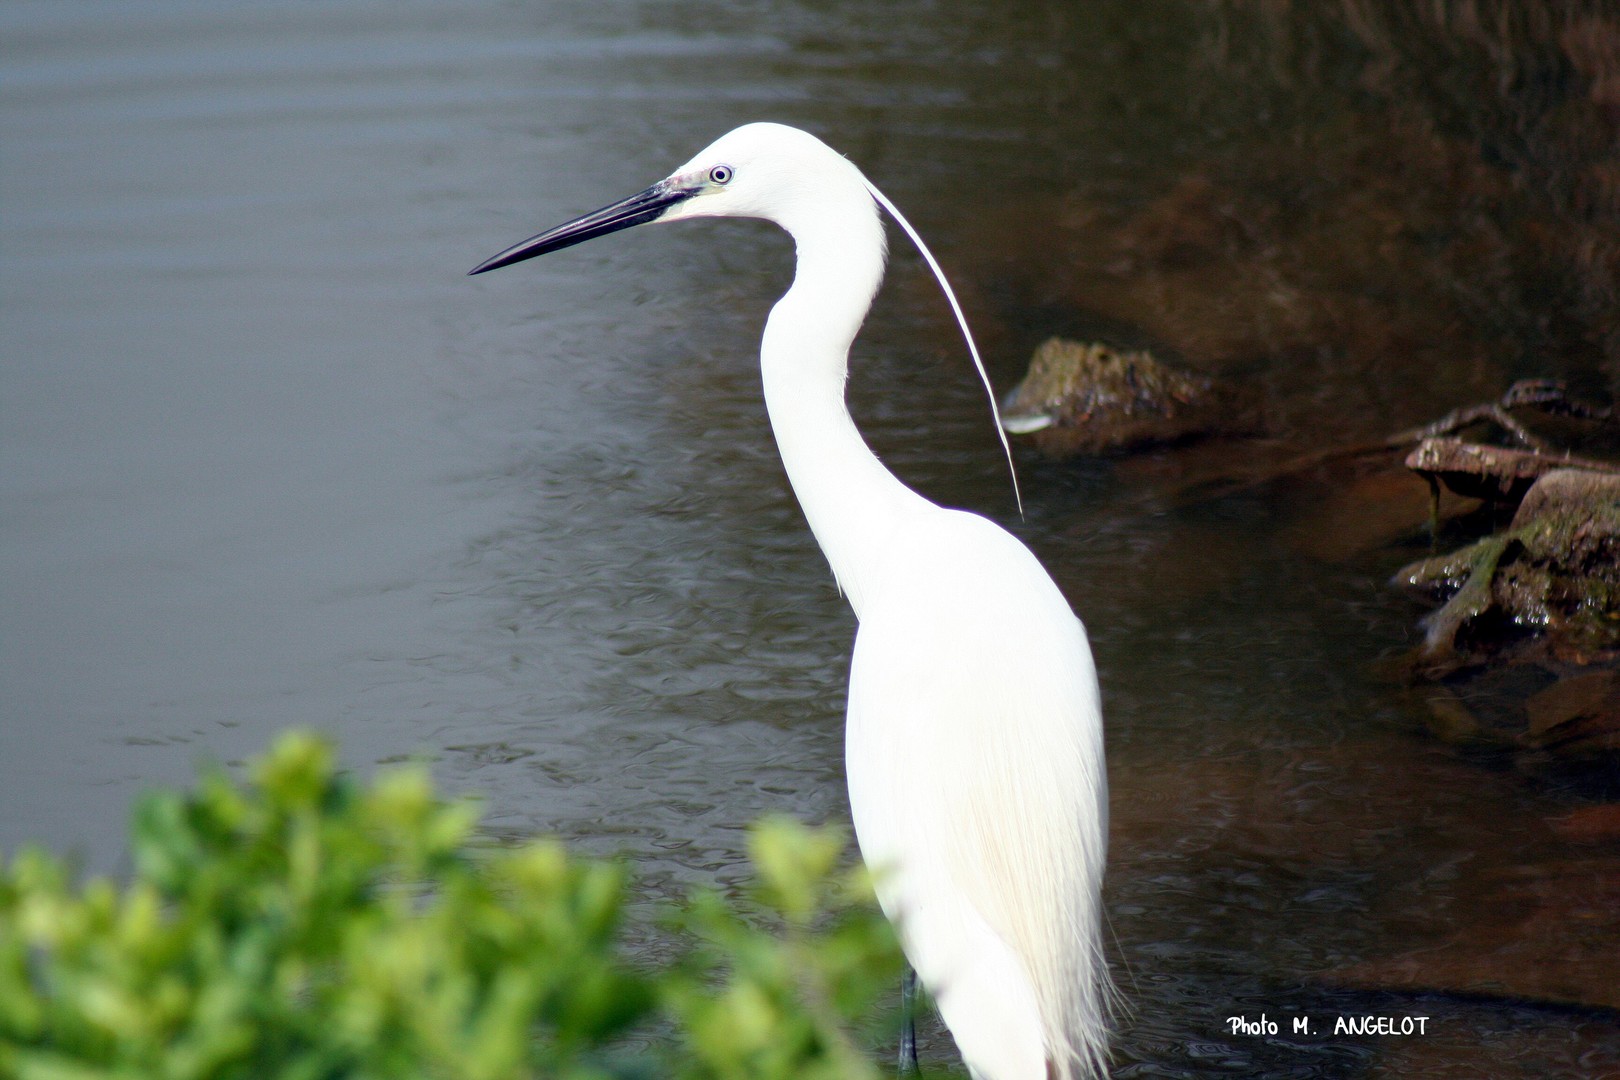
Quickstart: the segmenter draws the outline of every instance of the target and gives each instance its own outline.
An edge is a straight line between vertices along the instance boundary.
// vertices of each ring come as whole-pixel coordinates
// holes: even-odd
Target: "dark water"
[[[483,792],[498,833],[559,832],[596,851],[629,850],[654,890],[739,875],[740,829],[766,810],[843,817],[840,710],[852,621],[787,491],[764,420],[753,356],[762,317],[789,274],[790,244],[763,224],[717,223],[639,231],[471,282],[464,269],[523,236],[646,185],[737,122],[766,118],[803,125],[845,150],[905,209],[964,288],[1003,390],[1045,333],[1109,324],[1039,285],[1044,269],[1084,261],[1094,221],[1128,220],[1201,165],[1230,158],[1271,127],[1315,122],[1297,87],[1255,88],[1225,25],[1200,6],[895,4],[119,3],[11,2],[0,9],[0,583],[0,849],[36,840],[117,869],[127,800],[145,784],[184,782],[199,759],[242,760],[290,724],[331,731],[356,768],[425,753],[448,788]],[[1134,1017],[1122,1025],[1117,1076],[1595,1076],[1620,1067],[1616,1024],[1604,1015],[1490,998],[1351,991],[1331,973],[1465,930],[1479,914],[1477,871],[1545,846],[1562,795],[1456,758],[1423,738],[1378,661],[1406,645],[1412,611],[1383,586],[1398,551],[1328,559],[1310,498],[1288,490],[1191,505],[1173,496],[1179,458],[1058,466],[1022,461],[1027,517],[1019,522],[976,381],[916,259],[898,251],[889,286],[858,347],[851,404],[884,460],[928,496],[1006,521],[1046,559],[1090,629],[1105,683],[1114,816],[1109,904]],[[1520,360],[1461,350],[1403,373],[1301,346],[1230,362],[1269,382],[1289,416],[1338,432],[1381,432],[1497,390]],[[1329,1037],[1334,1016],[1430,1016],[1425,1037]],[[1228,1016],[1277,1020],[1276,1037],[1231,1035]]]

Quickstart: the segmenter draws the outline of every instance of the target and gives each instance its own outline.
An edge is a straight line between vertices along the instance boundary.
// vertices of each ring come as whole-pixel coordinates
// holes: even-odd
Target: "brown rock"
[[[1532,451],[1512,449],[1464,441],[1458,438],[1445,437],[1425,439],[1406,459],[1407,467],[1426,477],[1437,479],[1452,491],[1464,496],[1494,501],[1515,503],[1521,500],[1540,477],[1562,467],[1564,463],[1556,457]]]
[[[1219,434],[1248,434],[1259,429],[1255,410],[1242,393],[1207,376],[1171,368],[1144,351],[1122,352],[1100,344],[1084,344],[1054,337],[1037,348],[1025,377],[1009,396],[1004,407],[1003,427],[1014,436],[1028,436],[1041,453],[1057,458],[1131,449],[1147,445],[1174,443]]]

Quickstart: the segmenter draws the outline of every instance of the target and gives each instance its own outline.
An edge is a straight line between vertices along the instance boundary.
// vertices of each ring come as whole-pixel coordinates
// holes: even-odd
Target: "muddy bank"
[[[1223,381],[1251,386],[1268,423],[1266,438],[1239,445],[1168,437],[1072,435],[1108,395],[1068,389],[1064,411],[1036,402],[1069,436],[1039,447],[1045,454],[1107,453],[1123,482],[1142,487],[1144,512],[1267,515],[1284,547],[1365,579],[1369,605],[1390,604],[1392,574],[1420,599],[1405,610],[1412,638],[1386,624],[1391,699],[1417,745],[1458,764],[1457,784],[1485,775],[1552,805],[1540,842],[1508,857],[1432,867],[1459,900],[1443,919],[1428,911],[1392,916],[1404,932],[1320,977],[1335,985],[1619,1009],[1612,975],[1620,933],[1620,678],[1620,505],[1601,467],[1570,474],[1564,452],[1612,466],[1617,440],[1503,393],[1526,380],[1560,380],[1575,397],[1607,410],[1620,386],[1620,23],[1612,5],[1410,4],[1373,0],[1297,6],[1230,0],[1218,5],[1201,63],[1213,84],[1246,87],[1259,123],[1215,151],[1191,142],[1179,168],[1141,177],[1130,199],[1100,198],[1081,188],[1038,205],[987,203],[962,247],[983,261],[971,307],[996,314],[989,336],[1005,378],[1016,378],[1042,341],[1061,336],[1119,356],[1150,356],[1188,380],[1165,384],[1177,409]],[[1430,793],[1413,791],[1413,828]]]

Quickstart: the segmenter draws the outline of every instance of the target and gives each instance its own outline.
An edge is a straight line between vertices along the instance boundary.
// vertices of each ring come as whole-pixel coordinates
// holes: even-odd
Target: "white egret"
[[[1104,1070],[1111,989],[1101,943],[1099,890],[1105,863],[1107,805],[1099,692],[1086,632],[1049,576],[1023,543],[980,515],[938,507],[899,482],[866,446],[847,411],[844,394],[850,348],[884,275],[886,248],[878,203],[889,209],[935,266],[916,234],[853,164],[807,133],[777,124],[749,124],[724,136],[668,177],[639,194],[526,240],[473,269],[482,273],[638,224],[704,217],[752,217],[774,222],[792,235],[797,249],[796,276],[768,317],[760,352],[768,414],[792,488],[858,622],[848,693],[846,763],[852,815],[863,858],[876,871],[879,899],[913,968],[934,999],[972,1075],[981,1080],[1070,1080]]]

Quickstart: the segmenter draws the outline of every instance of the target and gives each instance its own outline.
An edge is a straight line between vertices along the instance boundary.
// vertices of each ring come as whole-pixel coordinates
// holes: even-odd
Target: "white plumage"
[[[770,312],[760,353],[766,402],[784,465],[808,521],[859,621],[850,677],[846,754],[851,809],[863,857],[878,873],[878,894],[919,977],[934,997],[973,1076],[982,1080],[1069,1080],[1103,1071],[1111,988],[1101,945],[1100,889],[1106,848],[1106,785],[1097,681],[1085,632],[1054,583],[1023,543],[981,516],[938,507],[900,483],[865,446],[844,404],[848,352],[884,274],[885,247],[875,190],[855,167],[811,135],[779,124],[750,124],[722,137],[657,186],[517,245],[475,269],[480,273],[640,222],[709,216],[764,218],[788,230],[798,247],[795,283]]]

